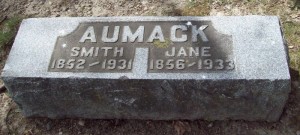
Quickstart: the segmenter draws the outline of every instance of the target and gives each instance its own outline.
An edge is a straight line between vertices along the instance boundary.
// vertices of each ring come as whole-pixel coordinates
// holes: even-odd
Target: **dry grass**
[[[15,17],[5,20],[1,23],[0,24],[0,72],[1,72],[8,53],[9,53],[10,48],[11,44],[12,46],[13,40],[17,32],[17,29],[19,24],[21,20],[21,18],[19,17]],[[2,80],[0,78],[0,85],[2,84]]]
[[[300,71],[300,23],[290,22],[286,22],[283,24],[284,32],[285,36],[288,43],[290,49],[289,52],[290,60],[290,64],[291,68],[296,69],[294,70]]]
[[[16,34],[17,30],[17,28],[21,20],[21,18],[19,17],[14,17],[4,21],[0,26],[0,48],[1,50],[12,41]]]
[[[187,16],[205,16],[209,15],[210,11],[210,0],[188,0],[186,5],[185,6],[181,11],[183,13],[180,15]]]

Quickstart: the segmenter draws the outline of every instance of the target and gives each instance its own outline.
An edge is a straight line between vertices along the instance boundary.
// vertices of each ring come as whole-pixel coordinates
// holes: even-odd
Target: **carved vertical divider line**
[[[143,76],[147,75],[148,63],[149,48],[136,48],[135,53],[133,65],[133,67],[132,71],[134,75],[139,76]]]

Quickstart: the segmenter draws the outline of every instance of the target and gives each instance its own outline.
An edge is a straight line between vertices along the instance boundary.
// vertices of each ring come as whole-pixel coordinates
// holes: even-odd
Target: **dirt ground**
[[[205,121],[201,120],[189,121],[180,120],[168,121],[136,120],[99,120],[77,119],[62,119],[56,120],[44,118],[27,118],[23,117],[15,103],[4,93],[0,94],[0,135],[13,134],[37,135],[42,134],[51,135],[55,134],[64,135],[82,134],[86,135],[95,134],[169,134],[187,135],[190,134],[209,135],[213,134],[220,135],[234,135],[232,134],[242,135],[300,135],[300,90],[299,71],[295,70],[291,70],[292,82],[292,90],[289,100],[279,121],[274,123],[241,121]],[[255,14],[260,15],[276,15],[281,17],[282,23],[287,22],[291,22],[300,23],[300,10],[293,6],[293,0],[241,0],[243,1],[231,0],[200,1],[192,0],[170,0],[166,1],[162,0],[0,0],[0,21],[14,16],[18,16],[26,18],[31,17],[52,17],[75,16],[169,16],[192,15],[251,15]],[[11,46],[4,47],[5,54],[1,57],[0,68],[0,72],[2,69]],[[299,51],[300,45],[291,41],[289,44],[290,52]],[[0,79],[0,86],[2,81]]]

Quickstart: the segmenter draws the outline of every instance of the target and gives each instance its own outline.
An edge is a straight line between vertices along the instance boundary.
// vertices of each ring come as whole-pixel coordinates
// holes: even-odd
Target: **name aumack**
[[[153,29],[145,29],[145,26],[141,25],[134,31],[133,32],[130,26],[103,26],[102,31],[102,35],[98,37],[99,36],[95,35],[95,31],[94,26],[89,26],[85,31],[79,41],[81,43],[85,43],[83,42],[89,41],[93,43],[100,42],[97,40],[100,40],[105,43],[113,43],[119,41],[117,40],[121,40],[121,42],[153,42],[154,40],[158,40],[161,42],[165,42],[167,38],[168,39],[169,39],[173,42],[185,42],[189,40],[193,42],[197,42],[199,35],[203,42],[208,42],[208,39],[204,31],[208,26],[209,25],[202,25],[198,27],[199,26],[193,25],[174,25],[170,27],[168,31],[170,32],[169,37],[164,37],[167,36],[163,34],[163,31],[160,25],[156,25]],[[150,36],[145,37],[145,30],[150,30],[151,32]],[[188,40],[188,34],[184,34],[183,31],[191,32],[191,36]],[[113,29],[112,36],[108,36],[109,34],[109,29]],[[123,29],[123,32],[121,34],[120,29]],[[181,31],[181,34],[178,34],[178,31]]]

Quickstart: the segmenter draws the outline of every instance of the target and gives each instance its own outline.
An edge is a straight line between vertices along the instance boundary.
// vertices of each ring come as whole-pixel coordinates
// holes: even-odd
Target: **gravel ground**
[[[162,121],[140,120],[99,120],[77,119],[65,119],[55,120],[44,118],[24,118],[21,114],[15,103],[5,94],[0,94],[0,134],[24,134],[28,135],[35,134],[60,134],[88,134],[173,134],[181,135],[186,134],[211,134],[230,135],[234,134],[245,135],[269,135],[300,135],[300,89],[298,73],[294,70],[290,73],[293,77],[292,87],[293,89],[283,114],[279,121],[274,123],[260,122],[232,121],[205,121],[201,120],[189,121]],[[74,16],[135,16],[146,15],[150,16],[175,15],[185,15],[186,11],[192,7],[197,7],[196,11],[200,11],[209,15],[239,15],[258,14],[262,15],[269,14],[281,16],[282,21],[287,21],[300,22],[300,12],[297,10],[291,10],[290,5],[290,1],[286,0],[264,0],[269,3],[246,3],[242,1],[238,2],[224,2],[224,0],[218,0],[210,3],[210,10],[201,11],[201,6],[196,5],[196,1],[192,0],[187,1],[181,0],[123,0],[0,0],[0,20],[7,16],[7,18],[18,15],[24,17],[51,17]],[[6,58],[2,57],[0,64],[2,70]],[[270,9],[281,9],[279,10],[268,10]],[[9,48],[6,51],[8,55]]]

